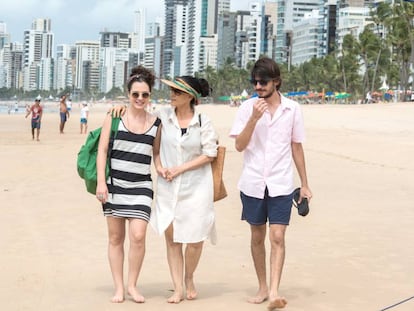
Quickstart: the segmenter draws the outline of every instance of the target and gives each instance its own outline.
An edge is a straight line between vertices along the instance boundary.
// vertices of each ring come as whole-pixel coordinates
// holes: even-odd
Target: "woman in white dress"
[[[156,203],[153,209],[150,222],[154,229],[160,234],[164,233],[167,247],[167,257],[174,288],[174,294],[166,300],[170,303],[180,303],[185,297],[190,300],[196,298],[197,292],[194,285],[193,276],[200,259],[204,242],[208,237],[214,245],[216,240],[215,221],[215,215],[213,205],[213,184],[211,168],[210,164],[217,155],[217,135],[210,120],[207,115],[198,113],[195,108],[198,103],[200,97],[209,96],[210,88],[207,81],[189,76],[181,76],[172,81],[166,80],[161,81],[170,87],[171,97],[171,107],[157,111],[162,122],[160,155],[153,158],[158,173]]]

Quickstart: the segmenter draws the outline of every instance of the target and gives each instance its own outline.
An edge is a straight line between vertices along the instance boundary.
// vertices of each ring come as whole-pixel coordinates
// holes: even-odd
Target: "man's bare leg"
[[[137,289],[136,286],[138,278],[142,265],[145,253],[145,242],[146,236],[147,222],[143,220],[139,219],[131,219],[129,222],[129,235],[130,247],[128,256],[129,264],[128,284],[127,286],[128,294],[132,297],[135,302],[140,303],[145,302],[145,298],[140,293]]]
[[[268,296],[268,288],[266,278],[266,253],[265,246],[266,228],[266,224],[262,225],[250,225],[251,231],[251,253],[253,258],[256,274],[258,279],[259,287],[258,291],[254,297],[247,298],[249,303],[259,304],[267,300]]]
[[[167,257],[171,275],[173,282],[174,288],[174,292],[172,296],[167,299],[167,303],[180,303],[184,299],[183,280],[183,269],[184,261],[182,251],[182,243],[175,243],[173,240],[173,225],[171,224],[165,232],[165,236],[167,249]]]
[[[269,301],[268,310],[272,310],[278,308],[283,308],[287,305],[287,300],[283,297],[279,296],[278,291],[284,264],[285,254],[285,239],[286,225],[272,224],[269,230],[269,237],[271,246],[270,267],[270,284]]]
[[[121,218],[110,217],[106,217],[107,219],[109,241],[108,246],[108,255],[109,261],[114,283],[115,288],[115,292],[113,297],[112,297],[111,301],[115,303],[119,303],[124,301],[124,294],[123,273],[124,251],[125,229],[125,220]]]
[[[200,243],[195,243],[187,244],[185,252],[185,277],[186,295],[187,299],[191,300],[197,298],[197,292],[195,288],[193,276],[194,276],[194,272],[199,262],[201,255],[203,246],[203,242],[198,242]]]

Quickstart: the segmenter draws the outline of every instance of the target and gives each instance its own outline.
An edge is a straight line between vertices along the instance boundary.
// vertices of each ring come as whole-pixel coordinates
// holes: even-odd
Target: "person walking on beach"
[[[155,163],[158,174],[156,202],[151,219],[151,224],[158,234],[164,233],[167,247],[167,258],[174,287],[174,292],[166,301],[170,303],[180,303],[185,297],[190,300],[197,298],[197,293],[194,283],[194,274],[201,256],[204,241],[209,238],[212,244],[216,243],[215,215],[213,204],[213,185],[211,163],[217,155],[217,135],[209,118],[206,114],[201,114],[195,109],[200,97],[206,97],[211,93],[208,81],[190,76],[176,77],[173,81],[160,80],[170,87],[171,107],[157,111],[162,122],[160,157],[155,157]]]
[[[43,112],[43,110],[40,104],[41,99],[40,98],[36,98],[34,104],[28,109],[26,114],[25,117],[26,119],[31,113],[31,126],[32,140],[34,140],[35,138],[35,133],[36,131],[36,141],[40,141],[39,137],[40,135],[41,121]]]
[[[112,118],[110,114],[106,116],[102,129],[99,143],[97,159],[97,182],[96,197],[102,204],[103,212],[106,217],[108,232],[108,254],[115,290],[111,301],[115,303],[123,302],[125,298],[123,273],[124,255],[124,244],[126,232],[126,222],[128,221],[128,230],[129,244],[127,292],[136,303],[143,303],[146,298],[137,290],[137,282],[145,254],[147,225],[150,218],[153,195],[153,185],[151,175],[151,163],[152,157],[158,156],[160,140],[160,120],[146,111],[155,78],[152,72],[141,66],[133,68],[127,83],[127,87],[129,102],[126,112],[119,123],[118,130],[113,142],[112,152],[108,156]],[[110,173],[107,179],[105,175],[107,158],[110,163]]]
[[[81,134],[85,134],[87,133],[88,125],[88,121],[89,111],[88,104],[85,102],[83,102],[82,106],[83,106],[80,111],[80,132]]]
[[[308,184],[303,147],[302,143],[305,137],[302,114],[298,103],[283,96],[279,91],[282,81],[279,67],[272,59],[265,57],[257,60],[251,72],[251,82],[259,97],[246,100],[240,107],[230,132],[230,136],[235,138],[235,147],[237,151],[244,152],[244,165],[238,184],[242,205],[242,220],[246,220],[250,226],[251,236],[251,251],[259,286],[258,291],[255,296],[248,299],[249,303],[261,303],[269,299],[268,310],[286,307],[287,301],[279,292],[279,288],[285,256],[285,232],[290,220],[294,186],[292,159],[295,164],[301,183],[299,203],[305,198],[311,200],[312,194]],[[267,283],[265,250],[266,226],[269,221],[269,237],[271,249],[270,258],[270,284]]]
[[[211,90],[207,81],[190,76],[176,77],[173,81],[160,80],[170,87],[171,107],[163,108],[156,111],[162,123],[160,156],[154,156],[154,162],[158,173],[156,203],[151,215],[150,223],[156,232],[160,235],[164,233],[167,247],[167,258],[174,287],[174,292],[166,301],[170,303],[179,303],[185,298],[192,300],[198,296],[194,283],[194,274],[200,260],[204,242],[208,237],[212,244],[216,243],[215,215],[213,204],[213,184],[212,173],[210,164],[217,155],[217,135],[208,116],[200,113],[195,109],[200,97],[205,97],[209,95]],[[116,115],[123,113],[124,109],[121,105],[109,110]]]
[[[62,95],[60,101],[59,105],[60,117],[60,133],[63,134],[64,132],[64,127],[66,122],[70,115],[69,114],[66,103],[66,95]]]

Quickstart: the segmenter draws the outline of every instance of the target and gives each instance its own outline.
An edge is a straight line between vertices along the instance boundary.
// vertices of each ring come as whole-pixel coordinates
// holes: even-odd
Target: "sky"
[[[36,18],[50,18],[52,25],[52,31],[55,35],[55,44],[73,44],[77,41],[82,40],[99,40],[99,32],[105,30],[110,31],[131,32],[134,28],[134,11],[140,8],[145,8],[147,13],[147,22],[154,21],[156,16],[164,16],[164,0],[158,0],[151,1],[146,0],[0,0],[0,21],[5,22],[7,32],[11,34],[11,42],[23,42],[23,32],[31,27],[32,21]],[[231,10],[247,9],[248,5],[251,0],[231,0]]]

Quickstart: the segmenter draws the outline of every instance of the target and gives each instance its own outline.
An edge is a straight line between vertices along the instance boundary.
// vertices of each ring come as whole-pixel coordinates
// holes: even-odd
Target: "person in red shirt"
[[[40,130],[41,126],[41,120],[43,111],[41,106],[40,105],[40,98],[36,98],[34,103],[27,112],[26,116],[24,117],[26,118],[31,114],[32,114],[31,121],[32,141],[33,140],[35,139],[35,131],[36,129],[36,140],[39,141]]]

